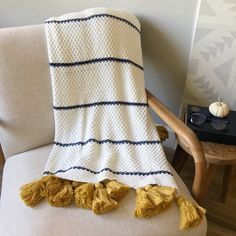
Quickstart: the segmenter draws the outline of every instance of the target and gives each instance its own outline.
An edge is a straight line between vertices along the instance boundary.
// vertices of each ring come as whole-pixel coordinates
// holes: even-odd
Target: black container
[[[186,122],[187,126],[191,128],[196,134],[201,141],[207,141],[217,143],[236,145],[236,111],[230,111],[230,113],[224,119],[228,120],[228,124],[224,130],[219,131],[212,128],[209,121],[207,121],[203,124],[199,126],[193,125],[190,121],[190,115],[194,112],[199,112],[204,114],[210,117],[211,119],[212,115],[210,113],[208,108],[206,107],[192,105],[188,105],[187,110]]]

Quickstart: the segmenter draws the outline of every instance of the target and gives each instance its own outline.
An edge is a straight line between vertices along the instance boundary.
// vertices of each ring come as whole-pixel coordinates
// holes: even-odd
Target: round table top
[[[201,141],[202,147],[203,147],[207,163],[211,163],[221,165],[231,165],[236,164],[236,144],[235,146],[231,145],[221,144],[209,142],[205,142]]]

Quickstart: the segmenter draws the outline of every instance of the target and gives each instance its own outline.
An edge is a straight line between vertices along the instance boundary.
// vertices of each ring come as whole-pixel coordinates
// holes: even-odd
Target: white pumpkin
[[[223,102],[219,99],[219,101],[217,102],[213,102],[215,103],[210,104],[209,109],[210,113],[214,116],[216,117],[220,117],[222,118],[228,115],[229,111],[229,108],[227,104]]]

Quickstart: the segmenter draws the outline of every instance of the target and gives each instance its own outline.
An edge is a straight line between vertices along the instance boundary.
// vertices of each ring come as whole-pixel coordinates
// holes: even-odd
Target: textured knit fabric
[[[104,8],[96,8],[77,13],[68,14],[55,18],[51,18],[46,21],[46,28],[53,95],[53,99],[55,123],[55,139],[53,149],[48,160],[44,174],[52,174],[62,178],[76,181],[96,183],[106,179],[114,179],[133,188],[142,187],[149,184],[155,184],[165,186],[177,187],[167,161],[158,135],[148,109],[144,83],[144,78],[140,34],[140,24],[136,17],[129,13],[123,11]]]

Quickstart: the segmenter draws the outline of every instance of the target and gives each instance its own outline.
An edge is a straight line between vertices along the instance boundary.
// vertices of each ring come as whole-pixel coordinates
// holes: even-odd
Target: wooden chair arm
[[[197,201],[201,201],[204,196],[205,192],[205,187],[206,173],[207,169],[206,166],[206,162],[203,149],[195,133],[188,127],[178,118],[163,104],[153,95],[147,90],[146,91],[148,104],[159,117],[176,133],[177,140],[180,146],[188,153],[193,157],[195,164],[195,174],[193,183],[192,188],[192,194]]]

